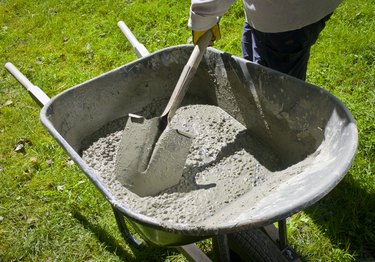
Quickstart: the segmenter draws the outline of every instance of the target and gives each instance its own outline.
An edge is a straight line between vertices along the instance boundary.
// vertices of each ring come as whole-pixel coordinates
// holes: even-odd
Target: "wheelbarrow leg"
[[[218,261],[223,262],[230,262],[230,250],[229,248],[227,235],[223,234],[224,235],[218,235],[212,238],[214,252]]]
[[[140,240],[139,240],[131,235],[125,222],[125,219],[122,213],[112,205],[111,204],[116,220],[117,224],[122,236],[126,242],[137,246],[142,246],[145,244]]]
[[[285,219],[278,221],[278,229],[272,224],[265,226],[264,229],[265,231],[268,235],[274,242],[278,244],[280,250],[285,258],[290,262],[299,262],[300,260],[295,251],[288,244],[287,236],[287,232],[286,219]]]
[[[281,250],[285,249],[287,247],[288,243],[287,236],[286,219],[285,219],[278,221],[279,235],[279,246]]]

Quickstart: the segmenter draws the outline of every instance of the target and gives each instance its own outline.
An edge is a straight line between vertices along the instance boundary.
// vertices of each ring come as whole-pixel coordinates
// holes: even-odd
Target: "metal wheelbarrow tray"
[[[354,157],[357,145],[357,129],[351,114],[342,102],[328,92],[321,88],[213,48],[208,48],[184,101],[186,105],[192,102],[218,106],[240,122],[256,137],[272,146],[287,168],[298,170],[294,176],[272,188],[262,199],[252,206],[246,205],[221,219],[217,217],[214,223],[165,225],[153,218],[138,213],[116,198],[90,167],[81,159],[82,141],[94,132],[110,122],[123,117],[130,113],[137,112],[154,100],[168,99],[181,72],[193,48],[190,44],[170,47],[145,56],[69,89],[45,102],[40,114],[41,122],[87,176],[113,206],[116,215],[124,215],[134,228],[149,242],[162,246],[179,246],[195,242],[209,237],[262,227],[286,218],[318,201],[334,188],[341,180],[349,168]],[[313,158],[307,167],[304,161],[307,157]]]

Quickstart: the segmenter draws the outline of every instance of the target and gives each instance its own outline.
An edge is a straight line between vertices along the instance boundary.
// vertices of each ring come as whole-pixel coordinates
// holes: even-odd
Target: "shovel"
[[[182,72],[168,103],[161,116],[150,119],[146,119],[141,116],[133,114],[129,114],[122,136],[116,158],[115,169],[115,176],[120,182],[131,191],[140,196],[147,196],[154,195],[166,189],[179,183],[187,157],[189,152],[193,137],[192,135],[173,128],[169,124],[177,109],[181,103],[186,93],[192,79],[212,38],[212,32],[209,30],[203,35],[194,49],[189,59]]]

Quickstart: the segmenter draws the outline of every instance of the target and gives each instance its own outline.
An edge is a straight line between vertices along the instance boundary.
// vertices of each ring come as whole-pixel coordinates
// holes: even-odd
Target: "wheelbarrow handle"
[[[121,30],[128,40],[133,47],[136,53],[139,58],[149,55],[149,53],[145,46],[138,41],[131,31],[123,21],[119,21],[117,25]]]
[[[26,88],[30,95],[40,106],[44,106],[50,99],[40,88],[34,85],[28,80],[26,76],[21,73],[12,63],[8,62],[5,65],[5,67],[13,76],[18,82]]]

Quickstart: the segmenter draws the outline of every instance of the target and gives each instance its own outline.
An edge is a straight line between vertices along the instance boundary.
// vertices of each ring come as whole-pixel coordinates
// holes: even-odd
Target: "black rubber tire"
[[[259,261],[263,262],[288,261],[283,255],[276,243],[272,241],[268,235],[261,229],[253,229],[231,234],[228,234],[228,244],[230,249],[232,261]]]

